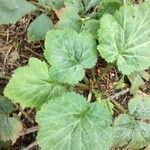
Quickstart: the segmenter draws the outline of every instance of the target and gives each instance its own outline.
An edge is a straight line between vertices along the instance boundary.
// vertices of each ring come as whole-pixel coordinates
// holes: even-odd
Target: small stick
[[[110,96],[111,99],[117,99],[121,96],[124,95],[129,92],[129,88],[125,89],[119,92],[114,94],[115,95]]]
[[[96,82],[95,71],[94,67],[93,69],[92,67],[92,77],[94,82]]]
[[[27,134],[33,133],[39,130],[39,126],[35,126],[27,129],[24,129],[20,134],[20,136],[23,136]]]
[[[33,142],[26,147],[21,150],[31,150],[33,147],[38,145],[36,141]]]
[[[89,91],[89,92],[88,96],[87,101],[90,102],[92,98],[92,91]]]
[[[109,100],[112,101],[118,109],[124,113],[128,112],[127,111],[122,105],[115,100],[115,99],[119,99],[117,98],[129,92],[129,88],[128,88],[124,90],[123,90],[118,93],[116,93],[113,95],[112,96],[106,95],[107,96],[111,99]]]
[[[33,124],[34,124],[34,120],[28,116],[28,115],[19,105],[15,104],[16,106],[25,117]]]
[[[86,84],[80,83],[79,82],[76,86],[86,90],[90,90],[90,86]]]
[[[0,78],[8,80],[11,78],[8,76],[0,76]]]
[[[14,46],[15,45],[11,46],[7,53],[6,53],[3,64],[4,64],[3,67],[3,76],[5,73],[4,72],[7,60],[9,54],[12,50],[12,49]]]

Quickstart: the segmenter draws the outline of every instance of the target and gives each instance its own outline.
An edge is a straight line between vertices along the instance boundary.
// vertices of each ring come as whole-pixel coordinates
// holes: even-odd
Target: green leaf
[[[0,141],[0,148],[1,150],[6,149],[7,149],[11,146],[11,142],[7,141],[9,142],[5,142],[1,140]]]
[[[53,28],[53,24],[49,17],[47,15],[43,14],[39,16],[30,24],[30,25],[28,29],[28,37],[29,41],[33,41],[44,40],[47,32],[51,29]]]
[[[100,0],[81,0],[83,1],[79,0],[66,0],[66,5],[67,7],[71,7],[75,9],[78,13],[80,13],[84,14],[85,13],[93,7],[97,5],[102,1]]]
[[[100,18],[105,14],[112,14],[112,15],[119,9],[121,5],[120,1],[113,0],[109,0],[108,2],[105,1],[98,6],[98,17]]]
[[[20,18],[29,13],[32,11],[36,10],[36,7],[32,4],[28,2],[25,0],[0,0],[0,25],[3,24],[16,23]]]
[[[82,32],[78,34],[78,33],[72,30],[64,30],[66,31],[58,30],[53,30],[49,32],[48,32],[46,37],[45,48],[45,56],[47,60],[52,66],[50,72],[54,79],[63,82],[71,84],[75,84],[79,82],[78,81],[82,80],[85,74],[84,68],[85,69],[89,69],[93,67],[96,63],[97,60],[96,43],[93,37],[90,33]]]
[[[84,8],[83,4],[81,0],[66,0],[65,5],[66,3],[66,7],[70,7],[77,11],[77,13],[83,13],[84,12]]]
[[[64,6],[64,0],[56,0],[58,1],[54,0],[38,0],[40,5],[44,6],[42,7],[47,7],[51,9],[51,8],[54,9],[59,9]]]
[[[22,107],[33,107],[40,108],[41,105],[49,99],[60,95],[66,91],[65,87],[61,84],[60,83],[53,80],[52,79],[49,74],[49,70],[47,65],[46,63],[34,58],[31,58],[29,61],[29,66],[22,67],[17,69],[11,80],[9,82],[4,91],[5,96],[17,103],[20,103]]]
[[[60,97],[59,97],[45,105],[43,105],[41,109],[37,114],[36,119],[41,128],[38,133],[37,140],[38,143],[43,150],[47,150],[50,148],[54,150],[108,150],[111,148],[112,136],[112,130],[111,123],[112,119],[111,114],[105,107],[102,103],[97,102],[89,104],[83,96],[75,93],[67,93]]]
[[[10,100],[3,96],[0,96],[0,112],[1,116],[3,114],[9,115],[13,110],[13,104]]]
[[[14,144],[19,136],[19,134],[23,128],[21,122],[17,120],[17,119],[13,117],[3,116],[0,115],[0,123],[1,121],[0,126],[0,134],[1,140],[5,141],[12,140],[12,144],[13,142]]]
[[[98,48],[101,56],[108,62],[117,62],[118,67],[120,71],[124,74],[128,75],[136,71],[141,71],[148,68],[150,65],[150,50],[149,52],[150,46],[150,3],[148,2],[149,3],[144,3],[140,5],[132,5],[130,6],[126,5],[122,7],[121,8],[114,16],[108,15],[108,14],[103,16],[101,20],[100,27],[98,35],[99,35],[99,43],[100,43]]]
[[[136,116],[136,119],[150,119],[150,97],[148,96],[143,97],[139,95],[135,96],[132,100],[131,99],[128,105],[129,107],[129,111],[132,116],[133,114],[135,118]]]
[[[91,33],[96,39],[97,37],[97,32],[99,28],[99,21],[94,19],[89,19],[91,20],[87,20],[82,28],[82,31],[86,31]]]
[[[13,110],[13,105],[11,101],[4,97],[0,96],[0,139],[4,141],[12,140],[12,143],[14,143],[18,137],[20,132],[22,129],[22,125],[20,121],[19,121],[13,117],[9,117],[9,113]]]
[[[111,102],[109,101],[111,100],[103,99],[101,101],[105,106],[111,113],[113,116],[114,112],[114,104]]]
[[[61,18],[60,17],[60,21],[58,23],[57,28],[60,29],[64,29],[62,30],[66,29],[70,29],[74,30],[78,32],[80,31],[82,26],[82,22],[81,19],[76,10],[69,8],[67,9],[65,9]]]
[[[148,81],[150,77],[150,76],[147,72],[143,71],[141,72],[135,72],[130,75],[128,75],[128,78],[131,83],[131,86],[130,91],[132,94],[136,94],[136,93],[139,89],[140,86],[144,85],[145,82],[143,81],[146,80]]]
[[[114,138],[114,145],[118,146],[122,146],[126,144],[128,144],[128,148],[133,149],[138,149],[142,148],[150,143],[150,124],[148,124],[145,122],[140,121],[136,121],[135,119],[128,115],[124,114],[122,115],[120,115],[115,121],[114,126],[114,130],[113,134]]]
[[[80,11],[76,9],[71,7],[66,7],[63,11],[63,12],[60,18],[59,18],[60,20],[57,25],[57,28],[60,29],[66,30],[67,29],[71,29],[77,31],[75,32],[87,31],[94,35],[94,37],[97,37],[97,31],[99,28],[99,21],[95,19],[92,19],[91,15],[94,15],[92,14],[88,14],[85,16],[83,16],[79,13],[77,12]],[[75,3],[78,1],[74,1]]]
[[[137,96],[136,97],[132,99],[129,103],[129,115],[125,114],[120,115],[119,117],[115,119],[114,126],[113,134],[114,138],[114,145],[117,146],[122,146],[128,144],[128,148],[133,149],[140,149],[149,144],[150,142],[150,124],[143,120],[146,119],[150,119],[150,99],[149,97],[145,97]]]
[[[126,85],[124,81],[125,80],[123,75],[120,80],[119,78],[119,81],[116,82],[116,87],[114,88],[119,89],[123,89]]]

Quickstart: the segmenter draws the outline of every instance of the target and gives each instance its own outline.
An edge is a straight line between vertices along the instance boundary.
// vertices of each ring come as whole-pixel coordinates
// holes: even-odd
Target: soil
[[[29,24],[32,20],[34,17],[34,15],[28,15],[24,17],[14,25],[9,25],[1,26],[0,29],[0,95],[3,95],[3,91],[6,85],[14,72],[15,69],[19,67],[23,66],[27,64],[30,57],[35,57],[40,59],[43,60],[43,52],[44,46],[43,41],[42,41],[35,43],[29,43],[27,37],[27,29]],[[14,145],[9,148],[6,149],[8,150],[21,150],[26,147],[28,147],[31,143],[35,141],[36,133],[36,132],[33,133],[21,136]],[[27,109],[23,111],[27,114],[27,116],[33,120],[32,122],[23,115],[20,116],[22,122],[25,130],[26,129],[36,126],[36,122],[34,121],[35,115],[35,111],[30,109]],[[34,146],[30,149],[35,150],[39,150],[38,146]],[[18,109],[18,114],[20,110],[21,109]]]
[[[3,95],[3,91],[6,85],[14,72],[15,69],[19,67],[23,66],[27,64],[30,57],[34,57],[38,58],[42,60],[44,59],[43,54],[44,46],[44,42],[42,41],[34,43],[29,43],[27,37],[27,29],[30,23],[33,19],[35,17],[32,13],[31,15],[27,15],[15,24],[13,25],[9,25],[1,26],[0,29],[0,95]],[[94,69],[94,73],[96,77],[101,75],[101,72],[104,72],[102,78],[100,78],[96,88],[101,91],[102,91],[107,94],[112,95],[119,91],[115,90],[116,82],[120,79],[120,75],[117,69],[113,67],[110,67],[106,72],[106,63],[105,61],[101,59],[101,61],[99,61]],[[21,149],[29,150],[27,149],[34,150],[39,150],[39,148],[36,143],[36,129],[35,132],[28,134],[23,135],[19,137],[19,138],[13,146],[9,146],[6,150],[23,150]],[[22,111],[25,113],[21,113],[20,117],[24,127],[24,130],[30,128],[37,126],[36,122],[35,121],[35,115],[36,111],[32,109],[29,108]],[[129,100],[132,96],[128,92],[125,94],[120,96],[117,100],[125,108],[127,108],[127,104]],[[142,91],[150,95],[150,81],[147,81],[142,89]],[[17,105],[15,109],[15,113],[20,114],[21,108]],[[88,69],[86,74],[88,78],[89,74],[91,74],[91,76],[93,75]],[[125,88],[128,88],[130,85],[128,81],[129,80],[127,80]],[[87,95],[87,93],[83,93],[81,89],[80,93]],[[117,111],[114,116],[118,115]],[[94,87],[94,82],[93,85]]]

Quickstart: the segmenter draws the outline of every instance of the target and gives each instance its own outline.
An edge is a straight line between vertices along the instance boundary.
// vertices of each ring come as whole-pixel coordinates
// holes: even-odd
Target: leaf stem
[[[114,103],[115,105],[121,112],[126,113],[127,113],[127,110],[119,103],[115,100],[114,99],[110,99],[110,101]]]
[[[77,83],[79,84],[76,84],[76,86],[86,90],[90,90],[90,86],[86,84],[81,83]]]
[[[127,113],[127,111],[120,103],[115,100],[116,99],[121,96],[129,92],[129,88],[125,89],[119,92],[120,93],[115,93],[115,94],[111,96],[109,95],[105,95],[109,97],[107,98],[111,99],[109,100],[115,104],[115,105],[121,112],[126,113]]]
[[[91,72],[92,74],[93,81],[96,82],[95,72],[95,68],[92,68]]]
[[[90,84],[89,79],[85,76],[83,79],[83,80],[86,84]]]
[[[35,126],[27,129],[24,129],[20,134],[20,136],[24,136],[24,135],[36,132],[39,130],[39,126]]]
[[[92,91],[89,91],[89,92],[88,96],[87,101],[90,102],[92,98]]]

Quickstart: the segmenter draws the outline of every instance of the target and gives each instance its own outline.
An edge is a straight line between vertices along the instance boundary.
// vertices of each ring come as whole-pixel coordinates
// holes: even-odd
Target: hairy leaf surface
[[[97,5],[102,1],[100,0],[66,0],[66,5],[67,7],[71,7],[75,9],[78,13],[82,13],[83,14],[87,12],[88,10]]]
[[[0,25],[3,24],[16,23],[20,18],[29,13],[32,11],[36,10],[36,7],[32,4],[28,2],[25,0],[0,0]]]
[[[134,149],[138,149],[142,148],[150,143],[150,124],[143,120],[146,119],[150,120],[150,98],[148,97],[136,96],[136,97],[132,99],[129,103],[129,115],[125,114],[120,115],[115,121],[114,124],[114,132],[113,130],[114,141],[115,145],[121,146],[127,144],[128,144],[128,148]]]
[[[94,19],[89,19],[91,20],[87,20],[82,28],[83,31],[90,32],[96,39],[97,37],[97,32],[99,28],[99,21]]]
[[[99,32],[99,41],[100,43],[98,48],[101,56],[108,62],[113,62],[117,61],[117,64],[119,69],[123,74],[127,74],[127,75],[132,73],[135,71],[141,71],[148,68],[150,65],[150,11],[150,3],[146,2],[140,5],[132,5],[130,6],[126,5],[124,6],[113,16],[107,14],[102,17]]]
[[[11,101],[6,98],[2,96],[0,96],[0,140],[6,141],[11,140],[12,140],[12,143],[14,143],[18,137],[19,134],[23,127],[22,126],[21,122],[17,120],[17,119],[13,117],[9,117],[10,112],[14,111],[13,110],[13,105]]]
[[[57,28],[60,29],[66,30],[67,29],[71,29],[77,31],[75,32],[87,31],[85,32],[90,32],[93,36],[97,38],[97,32],[99,28],[99,21],[95,19],[90,19],[90,17],[84,18],[83,18],[79,15],[75,9],[70,8],[66,8],[63,12],[62,16],[60,17],[60,21],[58,23]]]
[[[128,105],[130,114],[133,115],[135,115],[133,116],[137,118],[135,119],[150,119],[150,98],[149,96],[145,97],[139,96],[135,96],[135,98],[131,99]]]
[[[3,96],[0,96],[0,112],[1,116],[3,114],[9,115],[9,113],[11,113],[13,109],[13,104],[10,100]]]
[[[74,30],[78,32],[80,31],[82,26],[82,22],[80,17],[76,10],[69,8],[68,8],[64,10],[62,17],[61,17],[59,22],[58,23],[57,28],[60,29],[70,29]]]
[[[84,8],[83,4],[81,0],[66,0],[65,5],[66,3],[66,7],[70,7],[77,11],[77,13],[83,13],[84,12]]]
[[[39,130],[37,139],[38,143],[42,149],[42,150],[46,150],[50,148],[54,150],[109,150],[111,146],[112,134],[111,121],[112,121],[111,114],[105,107],[102,103],[97,102],[92,104],[88,103],[84,97],[78,94],[74,93],[68,93],[60,97],[59,97],[45,105],[43,105],[41,109],[37,114],[36,118],[41,128]]]
[[[54,79],[63,82],[71,84],[75,84],[79,81],[83,79],[85,73],[84,69],[88,69],[92,68],[95,64],[97,60],[96,43],[93,37],[90,33],[82,32],[78,34],[78,33],[72,30],[64,30],[66,31],[58,30],[54,30],[47,33],[45,47],[46,47],[45,52],[45,56],[47,60],[52,66],[50,72]]]
[[[135,72],[130,75],[128,75],[128,79],[130,80],[131,84],[130,91],[132,94],[136,94],[136,93],[139,89],[139,87],[144,85],[145,81],[144,83],[144,80],[148,81],[150,78],[150,76],[147,72],[143,71],[141,72]]]
[[[98,17],[100,18],[105,14],[112,14],[112,15],[119,9],[121,5],[121,1],[120,0],[116,1],[118,0],[107,0],[109,1],[104,0],[98,7]]]
[[[64,0],[38,0],[40,5],[44,6],[43,7],[49,8],[52,9],[50,8],[55,9],[61,9],[59,8],[63,7],[64,3]]]
[[[53,24],[49,17],[47,15],[43,14],[39,16],[30,24],[30,25],[28,29],[28,37],[29,41],[33,41],[44,40],[47,32],[51,29],[53,28]]]
[[[15,101],[14,102],[20,103],[22,107],[34,107],[38,108],[45,102],[49,99],[54,98],[52,97],[58,96],[65,92],[65,87],[61,84],[59,82],[53,81],[49,74],[49,70],[47,65],[46,63],[34,58],[31,58],[29,61],[29,66],[22,67],[17,69],[11,80],[9,82],[5,89],[4,93],[5,95],[6,96],[11,99]]]

